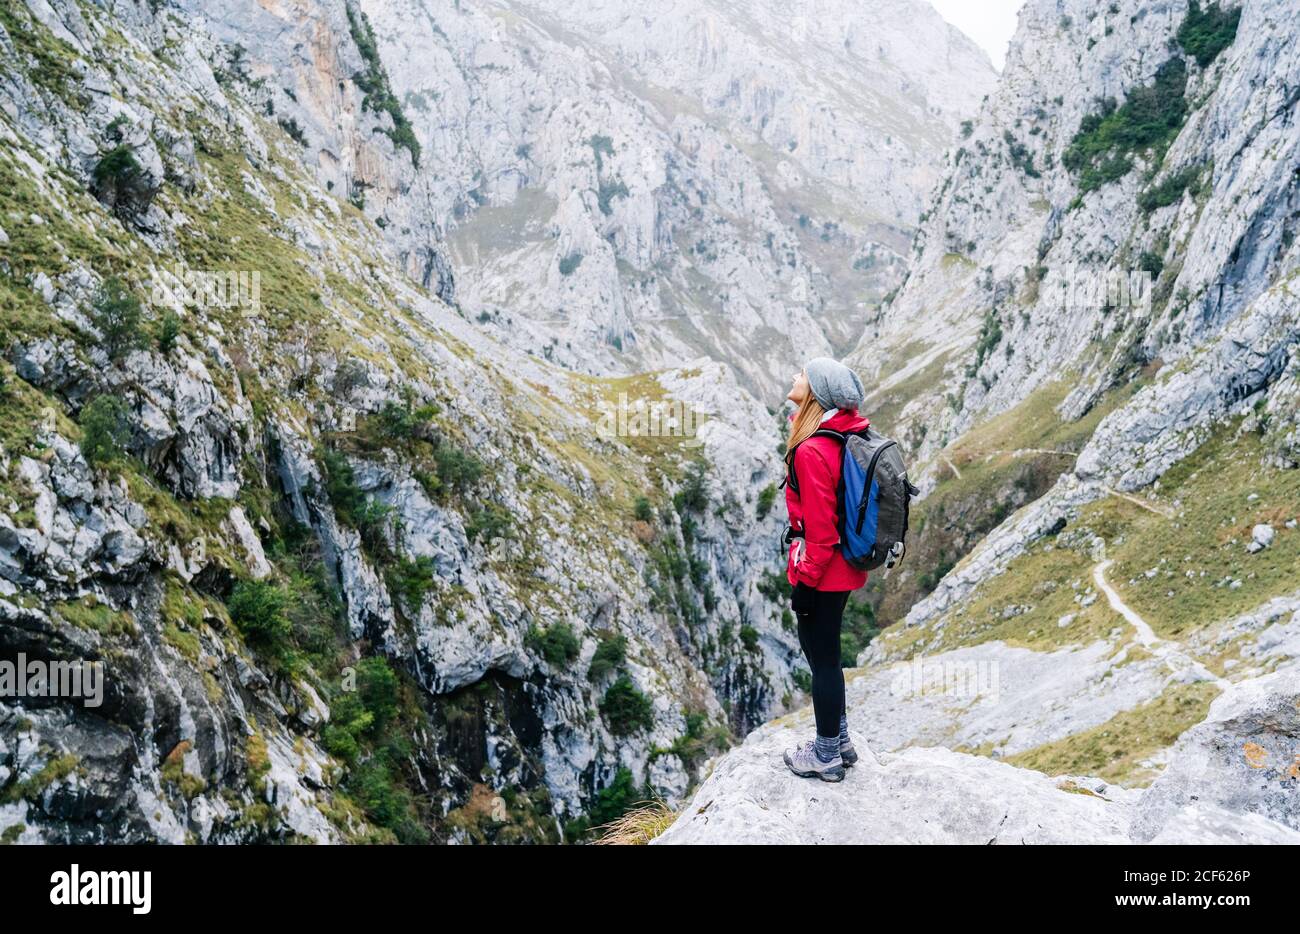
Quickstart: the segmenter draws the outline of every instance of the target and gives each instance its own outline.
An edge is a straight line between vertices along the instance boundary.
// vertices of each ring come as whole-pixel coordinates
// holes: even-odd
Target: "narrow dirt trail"
[[[1113,564],[1113,559],[1105,559],[1093,568],[1093,581],[1106,596],[1111,608],[1121,615],[1133,626],[1139,641],[1144,647],[1151,648],[1162,642],[1156,635],[1148,623],[1135,611],[1125,603],[1118,593],[1106,580],[1105,573]]]
[[[1106,572],[1113,564],[1113,559],[1104,559],[1093,568],[1093,581],[1105,595],[1111,608],[1120,615],[1133,627],[1138,641],[1142,646],[1151,650],[1153,655],[1162,659],[1171,671],[1181,675],[1189,672],[1195,680],[1206,680],[1214,682],[1221,690],[1230,686],[1228,681],[1212,673],[1200,662],[1189,656],[1181,643],[1159,638],[1152,628],[1138,613],[1125,603],[1117,591],[1110,585],[1105,576]]]

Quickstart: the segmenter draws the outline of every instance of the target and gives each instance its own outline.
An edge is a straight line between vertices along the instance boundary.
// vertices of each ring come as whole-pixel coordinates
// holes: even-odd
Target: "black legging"
[[[798,633],[801,647],[811,669],[813,704],[818,735],[825,737],[838,736],[841,716],[845,713],[845,685],[841,663],[841,649],[840,642],[843,613],[849,596],[849,591],[815,591],[812,612],[798,615]]]

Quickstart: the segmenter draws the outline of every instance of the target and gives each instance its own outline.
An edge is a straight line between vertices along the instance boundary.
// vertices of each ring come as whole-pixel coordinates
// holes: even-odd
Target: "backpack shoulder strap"
[[[842,444],[846,443],[847,439],[847,435],[843,433],[830,429],[818,429],[809,437],[830,437]]]
[[[817,429],[809,438],[821,436],[832,438],[842,445],[846,444],[849,435],[830,429]],[[795,475],[794,458],[791,456],[788,475],[782,483],[782,488],[788,483],[797,495],[799,491],[797,479]],[[796,451],[807,439],[796,447]],[[857,434],[857,432],[852,432],[848,434]]]

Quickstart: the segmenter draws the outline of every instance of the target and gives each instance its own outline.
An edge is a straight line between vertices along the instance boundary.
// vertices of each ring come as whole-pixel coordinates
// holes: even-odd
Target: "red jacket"
[[[841,470],[842,446],[834,438],[811,437],[799,445],[793,458],[799,493],[788,483],[786,487],[786,501],[790,526],[805,535],[791,541],[788,557],[787,577],[792,586],[800,581],[820,591],[845,591],[857,589],[865,584],[868,573],[852,568],[840,554],[837,515],[837,494]],[[855,410],[839,410],[819,427],[844,432],[863,430],[869,422]]]

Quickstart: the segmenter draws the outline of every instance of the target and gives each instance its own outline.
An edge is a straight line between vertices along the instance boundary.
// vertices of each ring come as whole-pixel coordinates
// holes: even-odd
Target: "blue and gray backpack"
[[[920,492],[910,483],[898,444],[868,427],[860,432],[843,433],[821,428],[812,435],[835,438],[842,446],[841,476],[838,491],[838,518],[841,554],[852,567],[861,570],[893,567],[901,562],[906,552],[905,538],[908,528],[910,500]],[[792,467],[789,478],[790,485],[798,494],[798,486]]]

